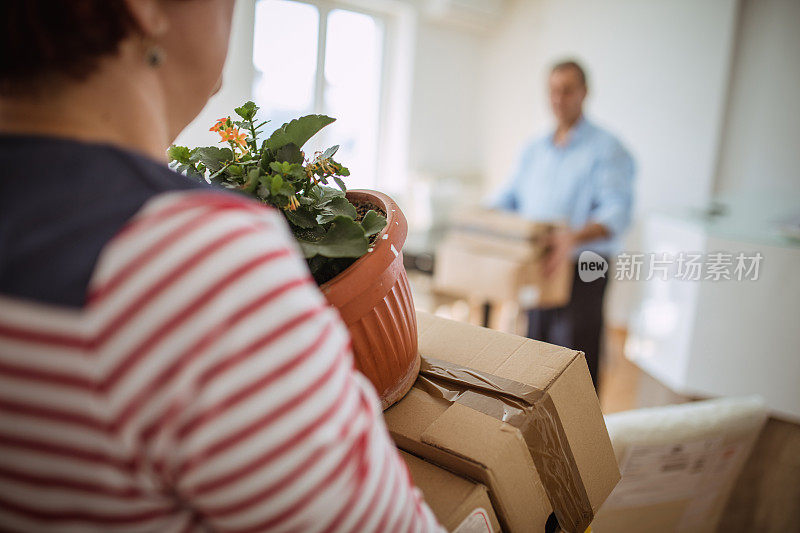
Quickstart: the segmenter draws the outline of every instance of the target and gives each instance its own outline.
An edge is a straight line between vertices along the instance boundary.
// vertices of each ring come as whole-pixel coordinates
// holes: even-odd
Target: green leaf
[[[314,185],[305,195],[320,207],[324,206],[334,198],[339,197],[345,197],[344,193],[337,189],[320,185]]]
[[[326,199],[331,199],[335,197],[345,197],[345,193],[339,189],[331,187],[323,186],[319,186],[323,191]]]
[[[331,227],[323,237],[317,241],[298,240],[306,258],[313,257],[317,255],[333,258],[347,257],[351,258],[360,257],[366,253],[368,243],[361,225],[346,216],[339,216],[334,219]]]
[[[354,206],[344,197],[335,197],[324,205],[317,217],[317,222],[321,224],[326,224],[332,221],[338,216],[345,216],[351,219],[355,219],[357,216],[357,212]]]
[[[335,145],[325,150],[317,159],[317,161],[332,158],[338,150],[339,149],[339,145]]]
[[[316,203],[316,201],[304,195],[298,195],[297,199],[300,205],[305,206],[310,206]]]
[[[212,172],[217,172],[228,162],[233,160],[233,153],[229,148],[207,147],[198,147],[191,151],[190,162],[200,162]]]
[[[241,117],[246,120],[252,120],[255,116],[256,113],[259,108],[253,101],[248,101],[241,106],[234,109],[235,112]]]
[[[288,197],[294,195],[296,191],[294,187],[291,183],[285,181],[282,177],[278,175],[274,175],[271,180],[270,185],[270,192],[272,196],[280,195],[284,195]]]
[[[297,180],[302,180],[304,183],[308,181],[308,178],[305,169],[299,164],[293,164],[294,166],[287,175]]]
[[[201,182],[206,182],[205,177],[205,173],[204,169],[200,170],[193,165],[189,165],[187,171],[187,176]],[[203,165],[198,165],[201,167]]]
[[[290,183],[288,182],[284,182],[280,189],[279,194],[282,194],[287,196],[288,197],[295,195],[296,191],[295,187]]]
[[[367,237],[378,233],[386,226],[387,222],[386,218],[373,210],[369,210],[366,214],[361,222],[362,227]]]
[[[190,164],[190,151],[187,147],[181,146],[173,145],[167,150],[167,154],[171,161],[176,161],[183,164]]]
[[[259,163],[259,165],[263,171],[268,172],[270,168],[270,163],[274,162],[274,154],[269,150],[264,147],[265,141],[262,145],[262,151]]]
[[[254,168],[249,171],[247,175],[247,180],[242,189],[244,191],[253,194],[259,184],[259,168]]]
[[[299,147],[293,143],[289,143],[277,149],[275,155],[276,161],[299,164],[303,163],[303,156]]]
[[[346,186],[343,180],[337,176],[333,176],[333,179],[340,188],[343,193],[347,191]]]
[[[317,225],[314,214],[307,208],[299,208],[294,211],[285,211],[286,218],[293,224],[299,227],[308,229],[316,227]]]
[[[280,174],[287,174],[290,170],[290,163],[275,161],[269,164],[269,168],[274,172]]]
[[[321,226],[316,224],[311,228],[302,228],[296,227],[292,229],[294,235],[297,240],[302,240],[310,242],[315,242],[320,240],[326,234],[325,229]]]
[[[281,147],[291,143],[300,148],[313,136],[324,127],[336,120],[332,118],[322,115],[308,115],[303,117],[293,120],[285,124],[275,131],[265,143],[267,148],[274,151]]]
[[[237,176],[242,174],[242,169],[240,166],[236,165],[229,165],[227,168],[228,173],[233,176]]]
[[[322,187],[318,185],[314,185],[309,189],[308,189],[306,193],[306,197],[312,200],[317,203],[321,201],[324,196],[324,191]]]
[[[272,177],[270,185],[270,191],[272,195],[278,195],[284,183],[281,176],[276,175]]]

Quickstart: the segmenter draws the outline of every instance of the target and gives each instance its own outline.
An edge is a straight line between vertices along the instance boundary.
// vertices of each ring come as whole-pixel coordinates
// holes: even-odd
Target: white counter
[[[759,253],[763,256],[757,280],[712,280],[688,281],[669,276],[664,280],[656,278],[642,282],[642,298],[630,322],[626,356],[641,368],[679,394],[690,396],[725,396],[757,393],[764,397],[775,415],[800,422],[800,244],[780,236],[775,221],[797,209],[795,199],[789,198],[769,200],[741,197],[730,202],[727,215],[710,219],[684,212],[654,214],[646,221],[643,239],[644,252],[668,253],[699,252],[706,254],[717,252],[743,253],[749,256]]]

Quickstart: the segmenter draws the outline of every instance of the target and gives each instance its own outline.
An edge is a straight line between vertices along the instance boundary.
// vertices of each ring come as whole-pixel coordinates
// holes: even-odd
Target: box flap
[[[410,390],[402,400],[384,412],[384,417],[388,430],[399,448],[424,458],[438,465],[457,472],[461,475],[480,482],[491,488],[486,467],[473,458],[455,456],[446,451],[435,448],[422,442],[422,435],[429,426],[450,407],[450,402],[436,398],[415,387]]]
[[[580,352],[549,344],[445,319],[417,310],[419,349],[421,355],[443,360],[480,371],[527,384],[546,391],[572,360],[582,356]]]
[[[551,511],[546,494],[531,457],[519,432],[502,422],[463,405],[455,403],[430,425],[421,437],[422,442],[455,455],[477,461],[486,468],[494,506],[504,522],[504,528],[510,531],[542,530]]]
[[[486,518],[493,531],[499,531],[500,526],[490,501],[486,486],[466,479],[432,464],[409,453],[401,451],[400,453],[407,465],[413,482],[422,491],[426,501],[441,524],[450,531],[455,530],[475,509],[484,509]]]

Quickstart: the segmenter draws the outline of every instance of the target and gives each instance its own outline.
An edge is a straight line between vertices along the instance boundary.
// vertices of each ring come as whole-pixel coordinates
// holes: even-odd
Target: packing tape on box
[[[593,519],[592,508],[554,403],[549,394],[532,386],[435,359],[422,357],[419,377],[415,385],[429,394],[472,408],[509,424],[519,429],[527,445],[544,487],[562,529],[569,532],[583,532]]]

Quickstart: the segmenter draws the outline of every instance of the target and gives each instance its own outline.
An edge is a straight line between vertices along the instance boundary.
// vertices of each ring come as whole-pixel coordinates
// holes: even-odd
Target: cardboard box
[[[459,533],[500,532],[500,526],[490,501],[486,487],[457,475],[410,454],[401,451],[401,455],[407,465],[413,482],[422,492],[427,503],[441,524],[449,531]]]
[[[558,224],[530,221],[511,213],[478,209],[455,218],[452,228],[443,242],[437,247],[434,266],[434,286],[438,291],[458,296],[495,302],[500,301],[512,301],[524,308],[563,306],[569,301],[574,273],[574,265],[567,263],[548,278],[543,274],[543,260],[546,256],[546,243],[548,235],[558,228]]]
[[[763,399],[753,396],[717,399],[616,413],[606,417],[613,445],[622,470],[622,480],[600,510],[592,524],[594,533],[632,532],[669,532],[698,533],[718,531],[721,517],[732,490],[766,421],[767,413]]]
[[[503,531],[542,531],[552,508],[565,531],[583,532],[620,478],[617,464],[583,354],[573,350],[440,318],[418,312],[419,350],[424,359],[420,377],[405,398],[384,413],[387,425],[398,447],[486,486]]]

